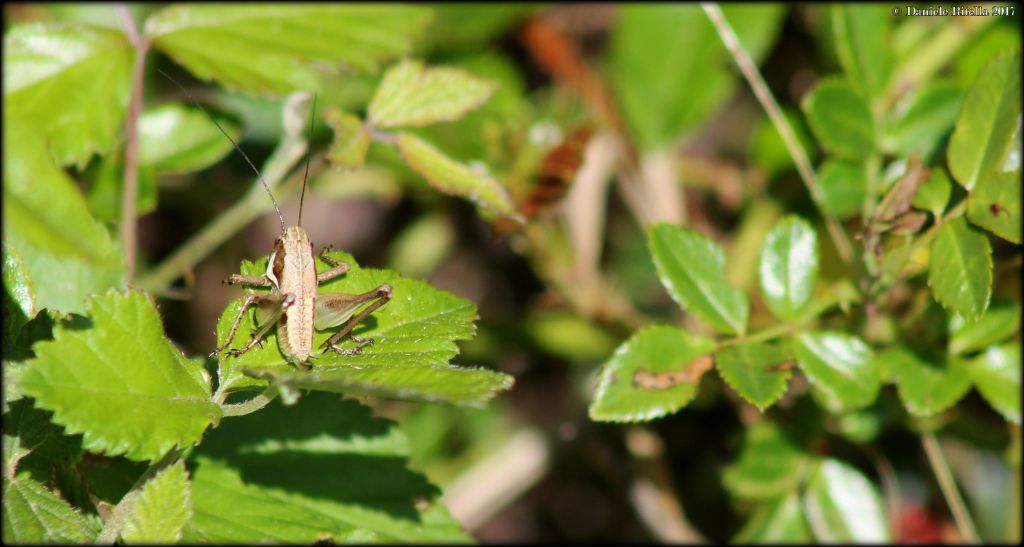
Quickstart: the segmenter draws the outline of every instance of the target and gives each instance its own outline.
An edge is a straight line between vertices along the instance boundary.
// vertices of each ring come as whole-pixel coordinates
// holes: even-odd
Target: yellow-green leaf
[[[389,69],[385,74],[368,108],[368,119],[373,126],[383,128],[406,127],[420,127],[443,121],[454,121],[484,103],[494,91],[495,85],[491,82],[476,77],[462,69],[450,67],[439,67],[425,68],[421,61],[407,60]]]
[[[940,228],[932,244],[929,268],[929,282],[934,298],[946,308],[970,321],[980,317],[988,307],[992,283],[992,263],[990,242],[984,234],[970,226],[961,216],[946,223]]]

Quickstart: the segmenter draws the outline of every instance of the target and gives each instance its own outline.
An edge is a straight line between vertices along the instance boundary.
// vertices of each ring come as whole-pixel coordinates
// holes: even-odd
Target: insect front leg
[[[392,290],[390,285],[384,284],[368,292],[359,295],[339,294],[327,294],[319,295],[316,302],[314,324],[316,329],[321,330],[344,323],[343,328],[323,343],[320,347],[329,348],[342,355],[353,355],[361,353],[363,347],[373,343],[373,339],[363,339],[351,336],[351,331],[367,317],[389,301],[392,297]],[[347,336],[359,344],[356,348],[348,350],[342,349],[337,343]],[[357,314],[354,313],[358,308],[366,303],[370,304]]]
[[[209,357],[215,357],[231,344],[245,312],[253,305],[258,306],[264,319],[259,330],[253,334],[252,339],[246,347],[240,350],[235,348],[228,353],[232,356],[237,356],[245,353],[250,350],[262,340],[288,307],[294,302],[295,298],[293,294],[272,293],[268,294],[252,294],[246,298],[241,309],[236,317],[224,343],[213,352]]]

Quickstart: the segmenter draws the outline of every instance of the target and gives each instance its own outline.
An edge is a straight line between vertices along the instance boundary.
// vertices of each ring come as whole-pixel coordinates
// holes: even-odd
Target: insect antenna
[[[302,189],[300,197],[300,201],[297,226],[301,226],[302,214],[304,199],[304,195],[306,190],[308,175],[310,160],[310,155],[307,155]],[[311,141],[315,119],[315,117],[317,96],[314,92],[311,110],[310,125],[309,137],[306,142]]]
[[[241,155],[256,174],[258,178],[267,191],[274,208],[278,215],[281,226],[281,232],[285,233],[285,224],[282,214],[269,186],[263,178],[259,170],[231,136],[228,133],[216,120],[195,98],[195,97],[176,80],[161,69],[156,70],[178,87],[189,99],[194,104],[200,108]]]

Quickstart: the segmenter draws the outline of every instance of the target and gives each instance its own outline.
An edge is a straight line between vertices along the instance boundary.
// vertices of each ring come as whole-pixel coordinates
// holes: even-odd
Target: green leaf
[[[803,514],[799,496],[796,492],[791,492],[784,496],[761,504],[756,511],[732,540],[732,544],[777,544],[810,543],[813,539]]]
[[[812,131],[825,149],[840,158],[856,160],[866,157],[875,150],[876,132],[868,102],[845,81],[833,78],[828,78],[819,83],[802,101],[802,107],[808,118]]]
[[[1020,425],[1022,421],[1021,406],[1021,349],[1018,342],[1001,346],[994,346],[989,348],[970,363],[968,368],[973,381],[978,390],[994,409],[1010,422]]]
[[[934,298],[947,309],[969,320],[974,320],[981,316],[988,307],[992,283],[992,263],[990,243],[985,235],[972,227],[961,217],[957,217],[941,226],[932,244],[929,268],[929,282]]]
[[[793,342],[793,350],[802,369],[812,383],[826,398],[830,411],[854,410],[871,404],[877,396],[880,387],[879,372],[869,347],[859,338],[844,333],[820,331],[800,333]]]
[[[971,383],[967,367],[959,357],[936,354],[924,357],[899,346],[894,346],[883,352],[878,358],[881,367],[885,367],[891,377],[898,386],[899,395],[904,407],[912,414],[919,417],[928,417],[943,411],[955,404],[970,389]]]
[[[2,271],[3,291],[3,344],[5,348],[10,344],[16,343],[20,330],[36,313],[34,288],[23,260],[15,247],[4,240],[2,244],[3,264]],[[5,359],[10,352],[4,351]]]
[[[980,73],[964,99],[947,151],[949,170],[959,183],[969,190],[992,171],[1011,171],[1020,167],[1021,96],[1021,55],[1019,50],[1002,53],[995,57]]]
[[[121,535],[122,540],[128,544],[137,544],[172,543],[180,541],[184,528],[192,517],[191,490],[184,464],[180,461],[165,468],[144,484],[126,518]]]
[[[745,433],[745,444],[738,460],[726,467],[722,477],[724,486],[734,497],[752,500],[769,500],[795,491],[805,475],[811,462],[810,457],[793,444],[773,422],[763,420],[751,425]]]
[[[686,405],[696,394],[700,376],[704,372],[703,359],[715,348],[712,341],[669,326],[652,326],[636,332],[630,339],[621,345],[603,367],[594,399],[589,408],[589,416],[595,421],[629,422],[646,421],[672,413]]]
[[[322,4],[259,4],[247,5],[187,4],[168,7],[147,19],[145,33],[157,48],[204,80],[214,79],[229,89],[265,94],[284,95],[297,90],[321,90],[325,77],[335,76],[351,69],[364,72],[374,72],[382,61],[410,53],[413,40],[427,22],[430,12],[419,7]]]
[[[965,321],[962,317],[954,315],[950,317],[948,350],[952,354],[965,354],[980,350],[1009,338],[1020,330],[1021,314],[1021,307],[1019,303],[1007,302],[992,305],[981,318],[973,322]]]
[[[365,367],[347,366],[338,366],[325,370],[283,372],[271,371],[264,373],[256,371],[254,376],[289,388],[343,393],[355,395],[367,395],[387,398],[452,404],[461,406],[482,407],[499,392],[510,389],[515,380],[511,376],[483,368],[469,368],[450,365],[390,365]]]
[[[232,151],[233,145],[202,110],[179,103],[165,103],[143,112],[138,121],[139,165],[148,167],[159,173],[186,173],[200,170],[215,164]],[[241,133],[240,128],[227,117],[216,116],[217,123],[237,142]]]
[[[124,181],[124,170],[123,155],[120,150],[101,158],[94,181],[87,190],[86,199],[90,209],[96,218],[114,225],[121,221],[122,198]],[[157,192],[155,175],[150,167],[140,165],[138,171],[136,209],[136,216],[142,216],[156,209],[157,202]]]
[[[318,286],[318,294],[343,293],[358,294],[367,292],[382,284],[391,284],[393,298],[352,331],[355,336],[374,339],[374,343],[365,347],[360,355],[343,356],[330,352],[318,356],[312,362],[314,369],[327,377],[339,370],[334,379],[339,381],[347,374],[350,381],[375,377],[386,368],[397,368],[386,377],[392,380],[403,375],[398,371],[404,369],[418,382],[426,380],[427,371],[444,372],[449,361],[459,353],[456,341],[471,338],[475,333],[476,309],[474,305],[447,292],[435,289],[425,282],[402,277],[392,271],[362,268],[347,253],[331,252],[331,256],[352,266],[345,275]],[[265,340],[262,349],[255,349],[238,357],[227,356],[227,350],[220,355],[221,380],[235,389],[265,385],[265,381],[243,377],[242,368],[285,376],[296,370],[280,352],[276,336],[270,335]],[[228,306],[217,325],[218,347],[223,343],[242,304],[240,299]],[[252,314],[247,312],[230,347],[239,348],[247,344],[248,334],[254,330]],[[244,262],[241,269],[243,275],[263,275],[266,271],[266,258],[256,263]],[[317,348],[339,329],[332,329],[314,333],[313,347]],[[329,266],[317,257],[318,271],[325,271]],[[355,347],[351,341],[343,341],[342,346]],[[486,376],[474,371],[471,377],[480,378]]]
[[[715,358],[717,371],[735,392],[762,411],[782,397],[785,392],[791,372],[786,365],[789,358],[786,352],[770,344],[762,343],[752,343],[732,346],[716,354]]]
[[[81,312],[85,297],[123,283],[122,257],[105,229],[90,214],[87,206],[75,183],[52,161],[46,151],[41,135],[22,123],[5,116],[4,122],[3,203],[3,239],[17,248],[36,290],[36,307],[67,312]]]
[[[720,332],[738,334],[745,332],[749,311],[749,304],[743,292],[729,285],[726,278],[724,253],[720,246],[699,232],[665,223],[657,223],[648,230],[648,245],[662,283],[680,306]]]
[[[436,16],[424,36],[424,40],[432,52],[453,53],[463,51],[477,51],[490,45],[492,41],[500,39],[501,35],[509,30],[531,13],[544,7],[534,4],[494,3],[483,4],[461,3],[439,3],[431,6]]]
[[[749,153],[754,163],[764,171],[767,179],[771,179],[788,169],[794,168],[795,164],[791,154],[770,118],[766,116],[758,120],[752,132]],[[816,150],[816,145],[798,111],[792,108],[784,108],[783,113],[790,126],[793,130],[801,147],[812,157]]]
[[[952,190],[952,184],[945,170],[940,167],[934,167],[930,172],[928,177],[917,190],[912,202],[913,207],[931,212],[936,220],[941,218],[949,202]]]
[[[164,336],[160,316],[153,302],[143,293],[110,291],[87,301],[87,319],[64,322],[54,330],[54,340],[39,342],[33,348],[37,356],[19,378],[19,387],[26,395],[35,397],[38,406],[54,412],[54,422],[66,426],[68,433],[84,433],[83,447],[92,451],[102,451],[110,455],[124,454],[132,460],[155,460],[176,445],[186,447],[198,441],[207,427],[220,419],[219,407],[210,401],[209,383],[197,381],[196,363],[185,358]]]
[[[858,470],[840,461],[829,458],[821,462],[810,479],[804,498],[805,515],[818,542],[825,543],[883,543],[891,541],[881,498],[875,486]]]
[[[958,86],[944,82],[937,82],[929,85],[916,94],[893,124],[887,128],[883,144],[887,151],[899,155],[908,156],[914,152],[920,152],[926,156],[930,155],[942,138],[950,132],[955,122],[964,95]]]
[[[1022,242],[1021,187],[1021,170],[1005,172],[994,172],[979,180],[971,191],[967,201],[967,217],[973,224],[982,227],[1004,239],[1018,244]]]
[[[478,78],[464,70],[451,67],[437,67],[425,68],[421,61],[406,60],[390,68],[385,74],[368,108],[368,119],[373,126],[381,128],[410,127],[420,127],[444,121],[454,121],[486,102],[495,89],[494,83]]]
[[[841,220],[850,219],[860,214],[868,191],[868,180],[867,175],[863,167],[855,163],[843,160],[828,159],[820,168],[818,175],[818,180],[823,196],[823,209]]]
[[[761,254],[759,267],[760,273],[760,285],[766,304],[775,316],[785,321],[793,321],[811,299],[818,268],[817,238],[814,229],[800,217],[789,215],[780,220],[767,236]]]
[[[51,483],[55,469],[64,466],[73,466],[77,464],[82,454],[81,437],[64,435],[64,429],[52,423],[52,413],[33,407],[30,399],[22,398],[8,404],[3,416],[4,477],[12,477],[26,473],[36,480]],[[7,382],[13,381],[10,377],[4,376]]]
[[[324,119],[334,132],[334,139],[327,153],[327,159],[335,166],[345,170],[355,170],[361,168],[364,164],[371,137],[369,128],[358,117],[341,111],[333,106],[324,111]]]
[[[5,134],[8,116],[21,118],[44,136],[49,150],[60,165],[75,164],[80,170],[94,153],[104,153],[114,146],[123,128],[123,121],[130,93],[130,80],[134,51],[125,36],[119,32],[97,27],[56,23],[34,23],[13,26],[4,37],[4,84]],[[5,152],[5,159],[12,157]]]
[[[695,128],[712,116],[732,94],[737,82],[732,60],[700,6],[693,4],[626,5],[618,13],[611,37],[610,80],[626,121],[641,148],[652,149],[667,145],[687,130]],[[785,12],[782,6],[763,4],[739,6],[722,5],[723,14],[733,27],[742,45],[757,63],[767,53],[774,42]]]
[[[195,465],[192,475],[193,518],[185,530],[184,543],[308,543],[329,538],[335,542],[432,543],[465,542],[471,540],[438,501],[441,492],[421,475],[407,469],[408,442],[395,423],[372,416],[369,408],[331,394],[312,393],[290,408],[275,402],[257,413],[228,420],[210,433],[192,457]]]
[[[870,5],[832,5],[832,22],[837,55],[844,70],[853,84],[866,96],[873,99],[881,96],[885,89],[892,71],[891,46],[888,41],[890,28],[893,18],[889,12]]]
[[[401,133],[395,137],[395,144],[404,161],[415,171],[425,178],[432,187],[443,193],[468,199],[479,207],[506,216],[513,217],[517,216],[512,202],[505,188],[486,171],[486,167],[480,165],[468,166],[455,162],[429,143],[409,133]]]
[[[8,478],[3,476],[3,509],[2,513],[3,533],[2,537],[5,544],[60,543],[84,543],[92,541],[93,535],[81,513],[68,504],[65,500],[36,481],[27,477]]]

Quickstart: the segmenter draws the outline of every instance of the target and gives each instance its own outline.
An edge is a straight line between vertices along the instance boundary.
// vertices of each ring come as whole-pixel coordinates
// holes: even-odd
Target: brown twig
[[[132,90],[125,125],[125,150],[120,232],[122,247],[125,255],[126,269],[125,278],[128,285],[133,283],[137,249],[137,213],[136,205],[138,193],[138,143],[137,122],[142,110],[143,90],[143,79],[146,55],[150,46],[149,39],[140,36],[136,25],[126,5],[122,4],[118,7],[128,36],[136,50],[136,57],[132,74]]]

